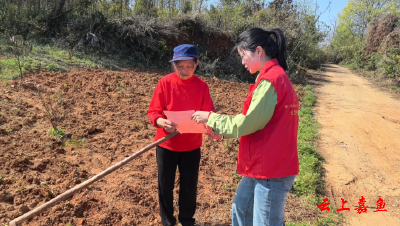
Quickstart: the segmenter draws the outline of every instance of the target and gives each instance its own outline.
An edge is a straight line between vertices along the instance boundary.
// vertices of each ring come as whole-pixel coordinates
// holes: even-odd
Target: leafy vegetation
[[[318,136],[317,132],[319,125],[313,116],[312,108],[317,102],[317,98],[313,92],[313,88],[309,85],[300,88],[305,92],[303,99],[300,105],[299,116],[298,147],[300,167],[300,171],[296,178],[297,180],[291,189],[297,194],[307,198],[309,204],[315,206],[315,203],[322,203],[321,195],[323,195],[324,183],[322,176],[322,165],[323,159],[317,152],[314,144]],[[341,220],[341,216],[336,213],[332,213],[330,214],[316,219],[315,225],[338,225]],[[287,225],[297,226],[312,225],[308,222],[304,222],[300,223],[287,223]],[[320,211],[315,207],[315,211]]]
[[[314,146],[314,142],[318,137],[317,133],[318,125],[316,121],[313,117],[313,113],[311,107],[315,105],[316,101],[316,96],[312,92],[312,87],[308,85],[304,88],[306,93],[301,104],[299,112],[299,122],[298,143],[298,147],[300,166],[300,172],[297,177],[298,181],[293,186],[294,191],[298,194],[302,194],[306,195],[311,194],[317,194],[322,192],[323,184],[321,176],[321,167],[322,169],[321,161],[322,159],[316,151]]]
[[[56,128],[52,128],[48,130],[48,133],[51,135],[56,137],[60,139],[66,138],[66,136],[63,129],[62,128],[54,129]]]
[[[83,148],[85,146],[86,140],[85,138],[80,139],[75,135],[73,135],[70,140],[65,143],[65,146],[73,147],[75,149]]]
[[[350,0],[346,6],[339,15],[337,25],[334,29],[333,38],[328,46],[325,47],[326,55],[329,61],[338,63],[351,69],[356,70],[369,77],[369,70],[374,72],[372,77],[381,80],[389,80],[389,82],[385,82],[387,87],[394,86],[400,87],[400,83],[395,79],[400,78],[400,47],[399,43],[400,31],[400,0],[389,0],[385,1],[377,0]]]
[[[222,78],[235,78],[239,81],[254,80],[241,65],[237,54],[230,54],[238,34],[248,28],[257,27],[268,29],[278,26],[284,29],[287,39],[289,58],[289,74],[293,80],[302,81],[304,74],[299,72],[298,67],[318,68],[324,60],[322,50],[318,48],[318,43],[322,41],[326,34],[323,30],[323,26],[318,20],[318,10],[308,1],[276,0],[269,2],[239,0],[235,1],[169,1],[55,1],[64,4],[58,5],[49,0],[38,1],[22,0],[17,2],[0,0],[0,16],[4,22],[0,26],[0,49],[7,50],[7,39],[19,35],[32,44],[32,51],[21,68],[26,72],[41,70],[57,72],[66,70],[70,66],[119,68],[124,67],[171,70],[168,61],[175,46],[181,43],[193,43],[199,47],[201,63],[197,73]],[[8,57],[0,58],[0,65],[4,79],[12,79],[17,77],[16,66]]]

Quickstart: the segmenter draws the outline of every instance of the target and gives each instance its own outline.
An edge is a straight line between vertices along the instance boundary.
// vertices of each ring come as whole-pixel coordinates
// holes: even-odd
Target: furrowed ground
[[[13,219],[46,202],[76,185],[81,183],[153,142],[156,130],[147,118],[147,110],[154,88],[159,80],[164,74],[134,70],[113,71],[96,69],[77,69],[62,73],[45,72],[26,75],[22,86],[17,79],[0,86],[0,224],[7,224]],[[157,176],[155,150],[150,150],[122,168],[74,195],[68,200],[57,205],[26,222],[22,225],[159,225],[157,186]],[[238,149],[238,140],[211,140],[204,137],[200,170],[196,219],[199,225],[230,225],[230,213],[233,196],[241,176],[236,174],[236,156]],[[239,114],[249,87],[247,84],[202,77],[210,85],[210,92],[215,104],[221,107],[220,113]],[[288,197],[286,213],[286,222],[294,222],[311,221],[317,217],[313,207],[308,206],[295,195],[291,193]],[[63,129],[66,138],[61,139],[48,133],[51,126],[44,106],[51,106],[64,115],[64,120],[57,126]],[[177,206],[178,185],[174,193]],[[40,95],[36,91],[39,84]],[[179,184],[178,176],[175,185]]]

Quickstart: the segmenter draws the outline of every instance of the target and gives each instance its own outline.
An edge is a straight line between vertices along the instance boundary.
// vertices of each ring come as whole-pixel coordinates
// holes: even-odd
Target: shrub
[[[388,50],[387,50],[386,54],[383,55],[377,66],[380,71],[381,71],[387,76],[391,78],[396,78],[400,77],[400,48],[392,48]]]

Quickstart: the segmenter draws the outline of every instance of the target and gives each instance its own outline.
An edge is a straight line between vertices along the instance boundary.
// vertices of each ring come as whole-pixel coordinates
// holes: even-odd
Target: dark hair
[[[235,49],[241,48],[255,52],[257,47],[260,46],[262,47],[266,54],[268,56],[272,59],[277,58],[280,66],[285,70],[289,69],[288,68],[286,60],[287,57],[286,42],[283,32],[280,28],[274,28],[267,31],[260,28],[251,28],[241,33],[237,39]],[[276,42],[271,36],[271,34],[275,36]]]

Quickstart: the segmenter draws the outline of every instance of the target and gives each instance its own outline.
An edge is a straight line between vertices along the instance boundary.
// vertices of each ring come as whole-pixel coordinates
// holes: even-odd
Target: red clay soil
[[[41,95],[47,106],[52,106],[60,112],[65,114],[65,119],[57,126],[64,129],[67,139],[60,139],[48,134],[51,125],[35,87],[30,85],[20,86],[17,81],[12,81],[7,85],[0,85],[0,224],[8,224],[11,220],[48,201],[58,195],[90,178],[154,141],[155,129],[148,121],[147,110],[154,89],[162,74],[141,72],[136,70],[113,71],[88,69],[82,70],[77,69],[64,73],[45,73],[26,75],[25,80],[40,86]],[[157,176],[155,150],[150,150],[122,168],[71,197],[66,201],[58,204],[26,222],[22,225],[96,225],[160,225],[157,189]],[[196,219],[198,225],[230,225],[230,212],[233,196],[240,178],[235,176],[238,140],[211,140],[205,137],[202,149]],[[209,84],[211,93],[218,105],[222,107],[220,112],[228,114],[239,114],[248,89],[248,84],[203,78]],[[286,220],[290,222],[314,219],[314,214],[295,195],[290,194],[288,198]],[[175,189],[175,206],[177,207],[177,193],[179,188]],[[176,180],[177,188],[179,183],[179,176]]]

